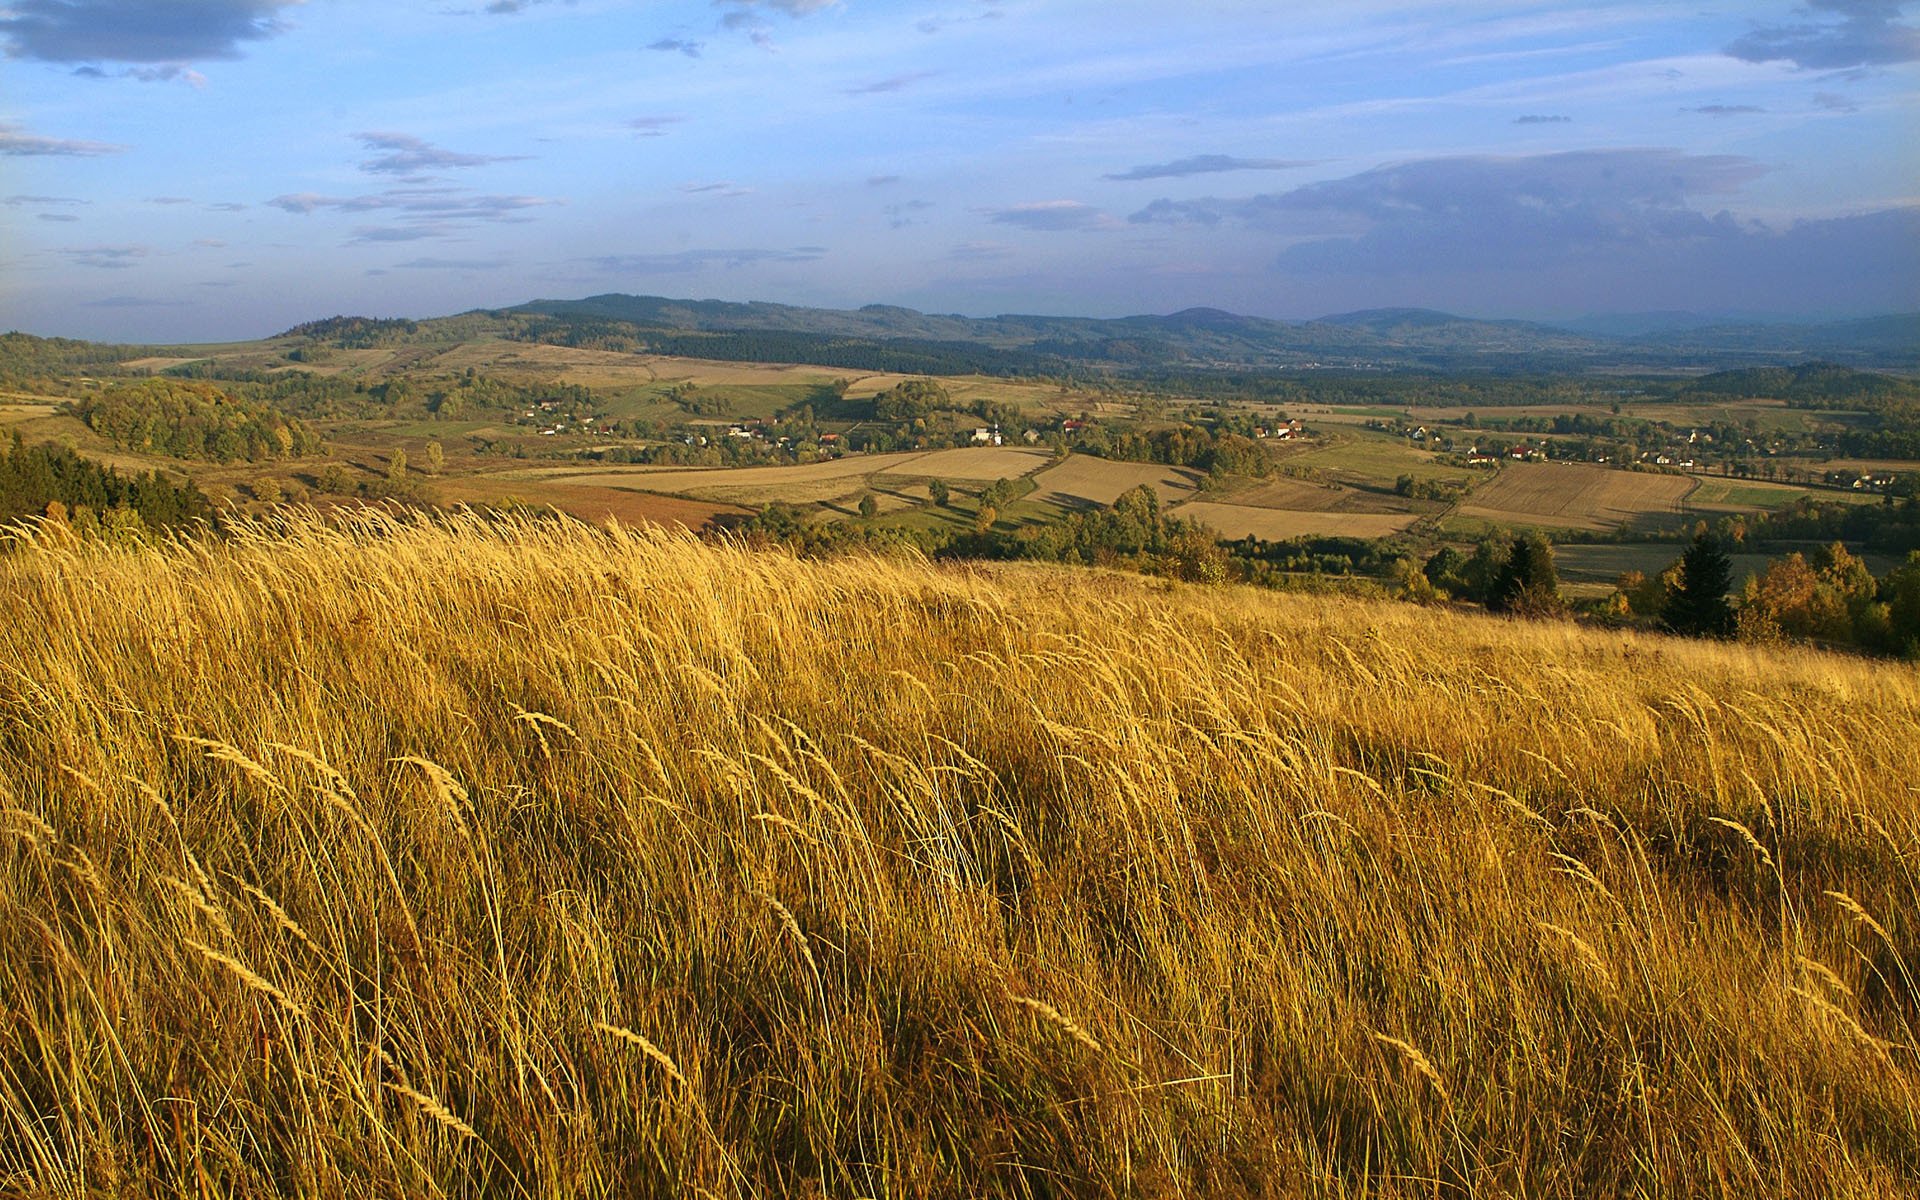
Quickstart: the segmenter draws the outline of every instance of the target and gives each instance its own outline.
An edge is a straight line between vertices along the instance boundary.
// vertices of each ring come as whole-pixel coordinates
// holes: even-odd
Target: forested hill
[[[481,309],[439,318],[403,319],[338,316],[306,322],[270,339],[275,352],[303,362],[314,353],[502,338],[571,347],[735,361],[813,364],[852,370],[934,375],[975,373],[1032,376],[1113,375],[1210,387],[1231,375],[1308,370],[1462,373],[1713,372],[1817,361],[1847,368],[1920,373],[1920,313],[1814,325],[1705,325],[1615,337],[1519,320],[1483,320],[1423,309],[1377,309],[1293,322],[1244,316],[1209,308],[1110,319],[1022,315],[977,318],[877,305],[851,310],[610,294],[575,300],[540,300],[504,309]],[[161,349],[0,334],[0,385],[22,386],[153,355]]]
[[[1920,313],[1821,325],[1719,325],[1630,337],[1599,336],[1527,321],[1474,319],[1422,309],[1380,309],[1288,323],[1204,308],[1111,319],[1019,315],[973,318],[878,305],[850,310],[609,294],[577,300],[543,300],[492,313],[532,340],[768,361],[794,361],[940,373],[944,362],[963,369],[1026,373],[1089,369],[1123,372],[1334,368],[1452,370],[1724,369],[1788,358],[1819,358],[1848,366],[1900,370],[1920,369]]]

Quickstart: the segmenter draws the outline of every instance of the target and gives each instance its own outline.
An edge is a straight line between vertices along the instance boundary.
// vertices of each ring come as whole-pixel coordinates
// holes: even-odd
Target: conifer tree
[[[1732,579],[1732,560],[1715,539],[1703,531],[1697,534],[1680,562],[1679,578],[1669,585],[1663,612],[1664,624],[1674,632],[1693,636],[1726,637],[1734,630],[1734,614],[1726,598]]]

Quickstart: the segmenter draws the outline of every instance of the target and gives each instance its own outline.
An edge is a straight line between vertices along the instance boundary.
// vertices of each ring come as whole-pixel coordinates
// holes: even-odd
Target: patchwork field
[[[1782,508],[1814,493],[1804,487],[1753,480],[1697,477],[1697,487],[1685,497],[1685,507],[1690,511],[1713,512],[1738,512]],[[1839,494],[1823,491],[1817,493],[1823,498],[1833,498]]]
[[[680,469],[639,466],[604,470],[549,470],[512,473],[541,489],[585,487],[637,490],[738,505],[837,503],[874,488],[897,490],[909,481],[938,478],[965,483],[984,483],[1023,476],[1048,462],[1046,452],[1002,447],[860,455],[796,466]]]
[[[1460,516],[1500,523],[1591,530],[1610,529],[1651,516],[1677,514],[1695,482],[1687,477],[1614,470],[1576,464],[1518,463],[1506,465],[1495,478],[1480,486],[1458,510]]]
[[[1173,510],[1178,516],[1201,521],[1226,538],[1253,537],[1273,541],[1302,537],[1343,537],[1366,538],[1387,537],[1405,530],[1419,518],[1415,513],[1375,513],[1297,510],[1197,501],[1190,501],[1179,505]]]
[[[1123,493],[1142,484],[1153,487],[1164,502],[1176,502],[1197,491],[1199,476],[1192,471],[1163,465],[1114,461],[1083,455],[1074,455],[1036,476],[1034,500],[1067,508],[1083,508],[1092,505],[1110,505]]]

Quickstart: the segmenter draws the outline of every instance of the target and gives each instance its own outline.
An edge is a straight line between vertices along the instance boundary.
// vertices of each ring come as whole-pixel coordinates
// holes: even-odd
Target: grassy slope
[[[647,532],[609,536],[579,527],[440,530],[369,515],[353,526],[143,552],[37,545],[1,560],[0,678],[0,1192],[747,1195],[1893,1195],[1920,1169],[1915,1023],[1920,677],[1909,667],[1584,632],[1359,602],[1165,586],[1134,577],[1050,570],[943,572],[911,563],[805,563]]]

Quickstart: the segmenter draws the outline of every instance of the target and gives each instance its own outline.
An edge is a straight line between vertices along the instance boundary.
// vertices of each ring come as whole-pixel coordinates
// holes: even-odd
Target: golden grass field
[[[1488,482],[1479,486],[1458,510],[1460,515],[1493,521],[1592,530],[1610,529],[1649,515],[1679,513],[1681,503],[1695,485],[1690,477],[1618,470],[1572,463],[1508,463]]]
[[[34,1196],[1908,1196],[1920,1167],[1915,955],[1920,953],[1920,674],[1910,667],[1372,604],[1051,568],[939,569],[913,559],[810,562],[664,532],[359,513],[146,548],[73,543],[52,530],[0,552],[0,985],[0,1193]]]

